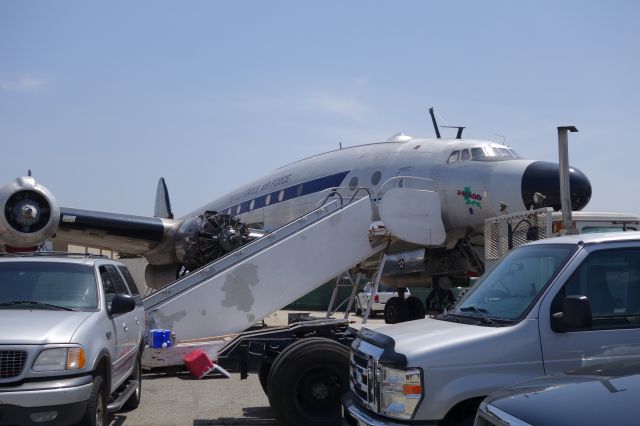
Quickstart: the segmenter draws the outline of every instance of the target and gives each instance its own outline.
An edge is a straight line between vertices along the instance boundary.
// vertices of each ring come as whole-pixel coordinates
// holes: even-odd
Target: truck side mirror
[[[127,295],[118,294],[113,297],[109,311],[109,315],[116,315],[130,312],[135,309],[135,301],[132,297]]]
[[[592,317],[590,304],[588,298],[583,295],[571,295],[564,298],[563,303],[563,311],[552,314],[552,329],[557,332],[561,332],[585,330],[591,329],[592,325]]]

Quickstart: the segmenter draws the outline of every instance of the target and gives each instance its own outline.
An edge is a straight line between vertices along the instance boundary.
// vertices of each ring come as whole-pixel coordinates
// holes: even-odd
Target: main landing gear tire
[[[384,314],[385,324],[393,324],[400,323],[406,321],[408,316],[408,312],[407,301],[396,296],[391,298],[385,303]]]
[[[104,380],[102,376],[95,376],[93,380],[93,384],[90,397],[84,417],[80,424],[84,426],[107,426],[107,402],[105,392]]]
[[[347,347],[327,338],[307,338],[288,346],[275,360],[269,374],[268,387],[269,402],[280,424],[287,426],[330,426],[342,424],[340,402],[342,394],[348,390],[349,354]]]
[[[414,296],[412,296],[406,299],[406,304],[408,311],[408,319],[410,320],[423,319],[426,314],[425,308],[423,304],[420,299]]]

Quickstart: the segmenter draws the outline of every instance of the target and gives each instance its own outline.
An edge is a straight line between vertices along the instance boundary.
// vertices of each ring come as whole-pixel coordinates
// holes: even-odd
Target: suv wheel
[[[89,426],[107,426],[107,402],[105,394],[104,380],[102,376],[94,376],[93,385],[91,394],[85,415],[81,423],[82,425]]]
[[[138,356],[131,376],[131,380],[137,380],[138,383],[134,392],[125,403],[123,406],[124,409],[129,410],[133,410],[137,408],[139,404],[141,399],[142,383],[142,376],[141,361],[140,356]]]

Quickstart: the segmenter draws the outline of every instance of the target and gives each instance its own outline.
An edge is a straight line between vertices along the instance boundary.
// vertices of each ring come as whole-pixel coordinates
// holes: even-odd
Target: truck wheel
[[[131,377],[132,380],[137,380],[138,382],[137,386],[134,392],[124,404],[123,408],[127,410],[132,410],[136,409],[139,405],[141,399],[142,383],[142,375],[141,360],[139,355],[136,359],[136,361]]]
[[[107,403],[104,386],[104,381],[102,376],[95,376],[93,380],[93,385],[90,398],[87,407],[85,415],[81,423],[84,426],[107,426]]]
[[[342,394],[348,390],[349,354],[347,347],[328,338],[309,338],[302,340],[299,344],[291,345],[279,355],[271,370],[268,385],[268,394],[270,403],[280,424],[287,426],[307,425],[312,426],[341,425],[341,414],[340,401]]]
[[[408,314],[408,309],[406,301],[396,296],[391,298],[385,303],[384,314],[385,323],[389,324],[393,324],[403,322],[407,320]]]
[[[423,304],[420,299],[414,296],[412,296],[406,299],[406,303],[408,310],[408,314],[409,320],[413,320],[420,319],[424,318],[426,314],[425,308]]]
[[[260,384],[265,394],[268,395],[267,391],[268,389],[267,384],[268,386],[268,380],[269,374],[273,364],[273,359],[265,359],[261,364],[260,368],[258,372],[258,376]]]

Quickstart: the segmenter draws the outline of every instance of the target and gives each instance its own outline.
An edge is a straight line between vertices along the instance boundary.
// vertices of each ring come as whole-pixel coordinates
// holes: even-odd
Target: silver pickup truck
[[[141,355],[144,348],[144,309],[131,275],[124,265],[106,258],[80,255],[36,253],[28,256],[3,256],[0,260],[0,425],[59,425],[68,424],[107,425],[107,412],[123,408],[134,409],[139,405],[141,394]]]
[[[449,312],[433,318],[392,325],[374,330],[362,329],[351,345],[351,391],[342,398],[345,424],[356,425],[471,424],[478,405],[485,396],[498,389],[527,379],[588,365],[640,357],[640,231],[624,233],[579,235],[547,239],[522,246],[511,251],[487,274],[478,281]]]

